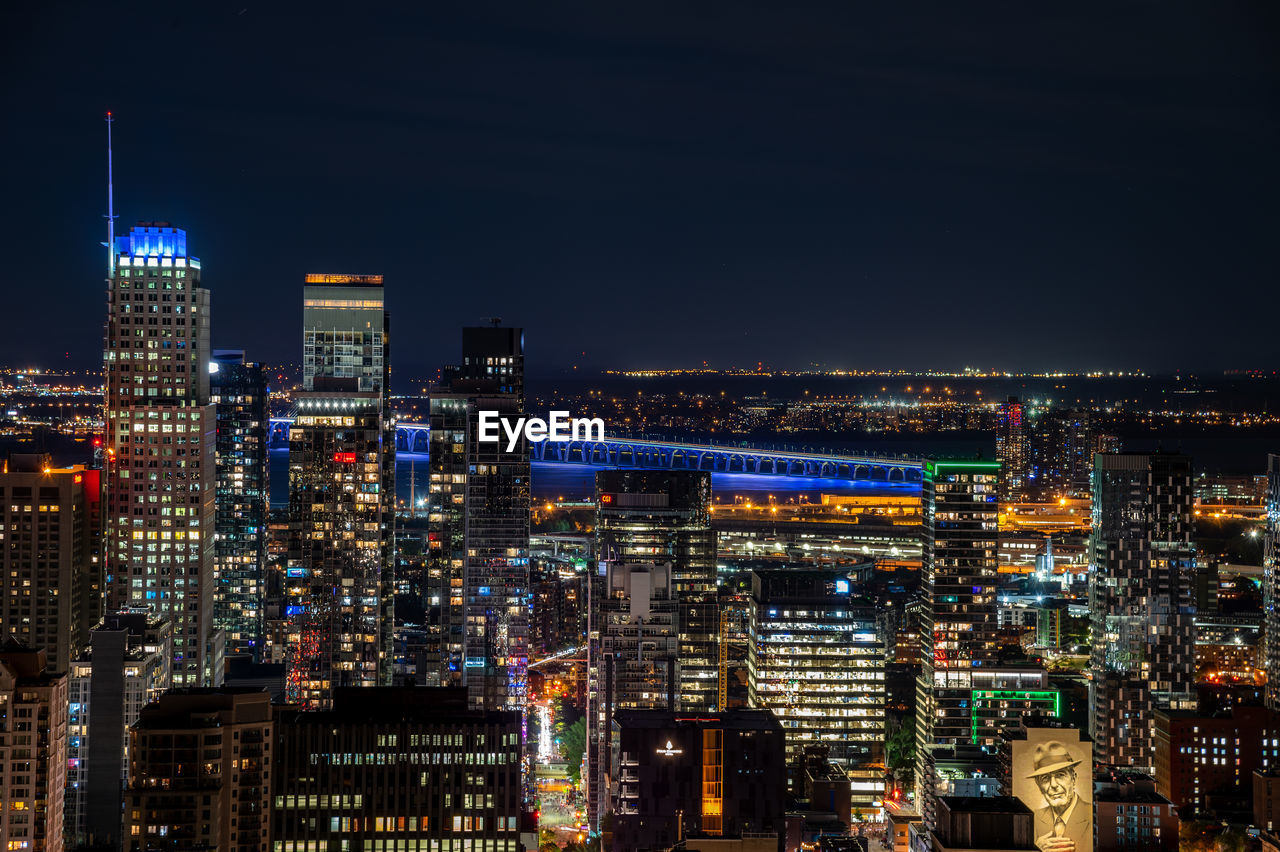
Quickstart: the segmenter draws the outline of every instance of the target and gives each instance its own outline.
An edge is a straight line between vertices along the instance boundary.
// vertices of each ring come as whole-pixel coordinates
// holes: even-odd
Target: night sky
[[[457,356],[460,327],[493,315],[525,327],[531,372],[607,367],[771,365],[776,367],[1205,369],[1276,366],[1277,247],[1280,243],[1280,21],[1273,3],[779,3],[552,2],[379,4],[170,3],[27,3],[6,13],[3,53],[4,181],[0,365],[98,366],[104,313],[105,110],[114,110],[118,232],[138,220],[166,220],[186,229],[213,299],[214,343],[272,363],[300,360],[301,282],[306,271],[385,273],[397,376],[423,377]]]

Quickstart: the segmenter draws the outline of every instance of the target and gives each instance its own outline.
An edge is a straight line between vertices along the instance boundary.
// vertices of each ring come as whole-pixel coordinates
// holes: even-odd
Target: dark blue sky
[[[494,314],[523,326],[534,372],[571,366],[822,365],[844,367],[1169,368],[1274,367],[1280,182],[1280,43],[1277,13],[1266,3],[778,3],[580,3],[270,4],[237,2],[33,4],[7,18],[0,104],[6,117],[0,365],[61,360],[83,368],[100,360],[105,179],[103,111],[116,112],[116,202],[121,224],[160,218],[186,228],[212,295],[215,342],[268,361],[299,360],[300,282],[307,271],[385,273],[397,375],[417,377],[456,357],[460,326]]]

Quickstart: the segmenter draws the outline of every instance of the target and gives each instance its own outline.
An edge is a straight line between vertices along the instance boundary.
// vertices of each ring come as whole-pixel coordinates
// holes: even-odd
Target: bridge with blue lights
[[[625,468],[667,470],[698,470],[719,473],[734,473],[799,478],[918,483],[922,479],[923,459],[911,456],[784,451],[732,445],[702,445],[613,437],[601,441],[541,441],[529,445],[532,461],[582,465],[604,468]],[[397,455],[401,457],[426,459],[429,449],[429,426],[417,423],[401,423],[396,426]],[[274,450],[287,450],[291,418],[273,418],[270,422],[269,446]]]

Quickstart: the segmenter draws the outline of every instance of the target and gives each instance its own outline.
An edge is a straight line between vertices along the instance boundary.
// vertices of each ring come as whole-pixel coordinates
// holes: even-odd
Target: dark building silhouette
[[[785,790],[784,739],[781,727],[771,713],[757,709],[689,714],[666,711],[623,710],[616,713],[615,732],[618,755],[617,777],[612,786],[614,825],[612,850],[619,852],[670,848],[685,840],[692,850],[698,838],[741,838],[752,835],[785,835]]]

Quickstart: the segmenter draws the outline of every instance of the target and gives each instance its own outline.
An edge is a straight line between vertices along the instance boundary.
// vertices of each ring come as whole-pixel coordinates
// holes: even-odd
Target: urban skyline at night
[[[10,170],[0,308],[0,850],[26,852],[1280,852],[1280,371],[1274,321],[1280,14],[1262,3],[1035,6],[646,4],[344,5],[138,3],[17,10],[0,110],[19,119],[0,142]]]

